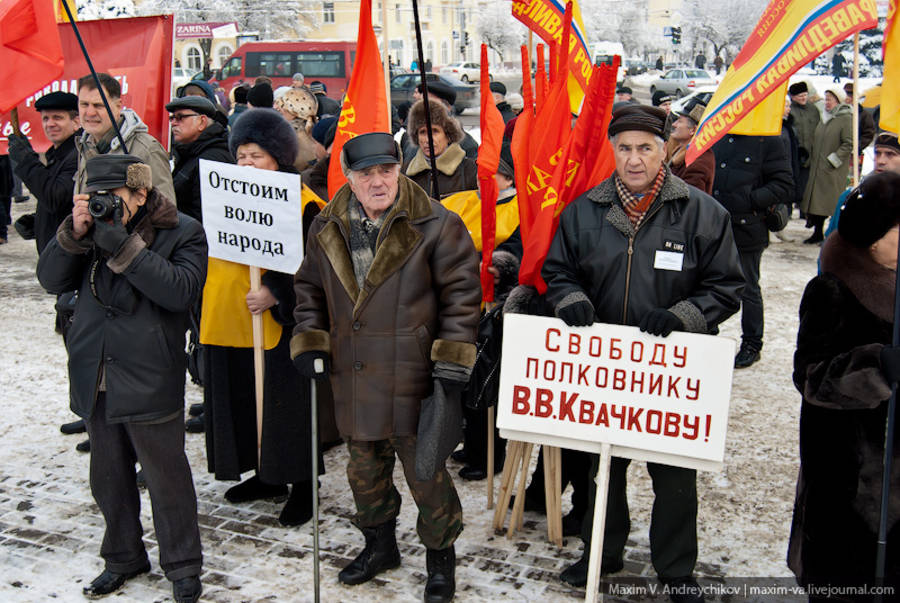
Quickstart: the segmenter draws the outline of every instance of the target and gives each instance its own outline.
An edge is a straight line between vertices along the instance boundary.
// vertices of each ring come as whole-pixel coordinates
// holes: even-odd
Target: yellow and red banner
[[[881,128],[895,133],[900,133],[900,96],[897,92],[900,88],[900,27],[897,22],[898,0],[890,0],[883,40],[883,66],[884,64],[882,90],[894,92],[882,95],[881,111],[879,124]]]
[[[576,0],[571,0],[573,19],[567,42],[563,47],[563,31],[566,3],[556,0],[512,0],[512,15],[554,48],[557,44],[566,53],[568,68],[568,92],[572,112],[578,112],[580,108],[592,74],[593,63],[579,6]],[[557,69],[551,60],[551,70]]]
[[[709,103],[687,152],[686,161],[690,163],[736,126],[756,107],[786,83],[791,75],[825,51],[856,32],[877,26],[877,9],[875,0],[772,0],[766,9]]]
[[[390,132],[390,116],[388,112],[383,69],[379,49],[372,25],[372,0],[361,0],[356,57],[339,117],[331,156],[336,159],[330,162],[328,177],[328,194],[331,199],[346,182],[339,159],[344,143],[361,134],[373,132]]]

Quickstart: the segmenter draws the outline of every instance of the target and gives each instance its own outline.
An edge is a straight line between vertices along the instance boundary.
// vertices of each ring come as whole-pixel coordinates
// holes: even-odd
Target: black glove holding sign
[[[661,308],[657,308],[647,313],[642,319],[639,325],[640,330],[658,336],[666,337],[674,331],[682,329],[683,325],[680,319],[674,314],[668,310]]]
[[[34,151],[27,137],[23,135],[10,134],[8,137],[8,153],[15,164],[22,163],[27,156],[34,153]]]

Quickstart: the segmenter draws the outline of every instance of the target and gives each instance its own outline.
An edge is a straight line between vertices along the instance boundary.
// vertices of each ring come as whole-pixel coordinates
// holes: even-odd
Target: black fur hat
[[[298,153],[298,143],[296,135],[290,124],[274,109],[259,108],[248,110],[242,113],[233,126],[229,140],[229,148],[233,156],[236,156],[238,147],[248,143],[256,143],[273,157],[281,167],[293,166]]]
[[[893,172],[884,172],[868,176],[848,197],[841,211],[838,228],[841,237],[854,246],[861,248],[867,248],[880,239],[892,228],[900,222],[900,174]]]
[[[431,119],[432,126],[438,126],[443,130],[451,144],[462,140],[464,136],[462,129],[457,121],[451,116],[443,103],[429,99]],[[417,133],[420,128],[426,125],[424,99],[413,104],[409,111],[407,131],[413,144],[418,146],[418,138]]]

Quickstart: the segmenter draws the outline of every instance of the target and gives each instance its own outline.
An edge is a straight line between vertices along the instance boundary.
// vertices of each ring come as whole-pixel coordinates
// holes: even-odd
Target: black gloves
[[[122,246],[129,235],[122,221],[122,210],[120,206],[114,213],[112,222],[108,223],[104,220],[94,220],[94,226],[93,239],[96,246],[114,256],[121,246]]]
[[[885,345],[880,353],[881,369],[889,386],[900,381],[900,347],[897,347]]]
[[[468,381],[460,381],[455,379],[443,377],[435,377],[436,381],[440,382],[448,396],[457,396],[461,394],[468,384]]]
[[[8,154],[10,155],[14,162],[19,163],[26,155],[34,152],[32,147],[26,136],[11,134],[8,137]]]
[[[651,311],[644,316],[639,325],[640,330],[655,335],[665,337],[675,330],[680,330],[684,325],[678,317],[668,310],[662,308],[658,308]]]
[[[569,326],[589,326],[593,324],[595,312],[592,304],[588,299],[574,302],[558,308],[556,313],[558,317],[564,321]]]
[[[322,379],[327,378],[330,371],[330,360],[329,356],[326,352],[315,350],[300,353],[293,360],[294,365],[301,376],[309,378]],[[322,360],[322,372],[316,372],[315,366],[315,360]]]

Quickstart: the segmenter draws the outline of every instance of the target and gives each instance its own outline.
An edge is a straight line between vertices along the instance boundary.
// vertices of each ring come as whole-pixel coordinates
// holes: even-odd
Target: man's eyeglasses
[[[200,114],[194,113],[188,114],[173,114],[169,116],[169,122],[180,122],[186,118],[196,116],[200,116]]]

